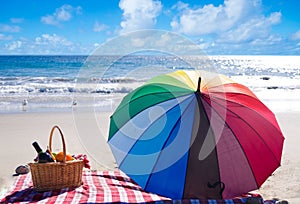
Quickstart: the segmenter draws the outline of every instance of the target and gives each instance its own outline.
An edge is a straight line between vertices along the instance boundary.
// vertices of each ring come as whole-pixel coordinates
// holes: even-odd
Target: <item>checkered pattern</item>
[[[40,203],[54,203],[58,204],[73,203],[75,204],[80,203],[159,203],[184,203],[207,204],[225,204],[246,203],[246,198],[239,198],[227,200],[200,200],[196,199],[192,200],[183,200],[173,201],[165,197],[150,193],[144,191],[128,177],[120,171],[83,171],[83,185],[75,189],[66,188],[59,190],[43,192],[37,192],[33,190],[31,178],[31,174],[23,175],[18,176],[12,191],[5,197],[0,200],[0,203],[16,203],[23,202]]]

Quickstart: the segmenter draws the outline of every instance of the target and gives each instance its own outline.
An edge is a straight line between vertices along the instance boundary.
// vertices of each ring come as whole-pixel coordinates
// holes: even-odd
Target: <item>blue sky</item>
[[[288,0],[184,0],[180,1],[176,0],[89,0],[85,1],[79,0],[60,1],[56,0],[11,0],[3,2],[0,8],[0,54],[90,54],[98,46],[106,41],[123,33],[144,29],[161,29],[178,33],[190,39],[199,45],[207,54],[242,55],[300,55],[300,1]]]

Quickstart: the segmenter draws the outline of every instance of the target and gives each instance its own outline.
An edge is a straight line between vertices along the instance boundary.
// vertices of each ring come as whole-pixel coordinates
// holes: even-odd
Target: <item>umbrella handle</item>
[[[225,183],[221,182],[222,181],[218,181],[216,182],[213,184],[212,185],[209,181],[207,184],[208,187],[211,188],[216,188],[219,184],[220,186],[220,193],[219,191],[221,198],[223,198],[222,195],[223,192],[225,188]]]

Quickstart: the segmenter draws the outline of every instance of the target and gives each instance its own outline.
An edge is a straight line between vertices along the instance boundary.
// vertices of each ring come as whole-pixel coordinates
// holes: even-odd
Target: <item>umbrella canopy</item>
[[[233,81],[225,76],[196,71],[184,71],[180,70],[169,74],[157,76],[125,96],[111,117],[108,141],[119,168],[127,174],[145,190],[175,199],[190,198],[231,198],[259,188],[262,184],[280,164],[284,138],[273,113],[246,87]]]

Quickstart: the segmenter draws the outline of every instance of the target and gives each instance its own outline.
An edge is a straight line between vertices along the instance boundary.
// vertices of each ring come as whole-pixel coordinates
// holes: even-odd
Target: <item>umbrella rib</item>
[[[227,110],[234,114],[235,115],[243,121],[260,137],[264,143],[265,144],[266,144],[265,141],[255,129],[251,126],[243,119],[238,115],[232,111],[231,111],[227,109],[225,110]],[[245,108],[253,112],[254,112],[261,117],[264,118],[259,112],[255,111],[252,109],[248,108],[248,107],[234,101],[230,100],[228,100],[229,102],[234,103],[240,105]],[[275,159],[278,163],[280,166],[280,162],[276,159],[276,157],[273,152],[269,147],[270,146],[266,145],[272,154]],[[278,129],[271,123],[269,123],[270,125],[276,129]],[[218,98],[222,100],[224,100],[224,99],[217,97]],[[216,103],[217,103],[221,106],[222,105],[217,102]]]
[[[146,128],[141,134],[140,136],[132,146],[129,150],[128,153],[131,151],[138,140],[139,138],[140,140],[140,138],[145,132],[148,128]],[[183,102],[189,99],[191,97],[188,97],[182,101],[180,102]],[[167,111],[169,111],[175,108],[176,106],[177,105],[174,106]],[[121,161],[119,166],[121,166],[122,165],[124,160],[122,162]],[[161,116],[156,119],[160,119],[163,115],[161,115]],[[185,96],[181,96],[179,97],[183,97]],[[176,121],[175,125],[177,123]]]
[[[237,114],[234,112],[228,109],[225,110],[228,111],[235,115],[237,117],[241,120],[245,122],[244,123],[254,131],[259,138],[261,138],[261,139],[267,148],[269,149],[275,160],[276,161],[278,162],[278,165],[280,165],[280,163],[277,159],[273,152],[266,143],[265,141],[255,129],[251,126],[242,118]],[[231,128],[225,120],[224,121],[226,124],[230,129],[234,135],[235,135]],[[213,102],[217,103],[220,106],[222,107],[223,106],[219,103],[215,101]],[[242,106],[244,107],[252,111],[252,109],[245,107],[247,106]],[[243,151],[245,155],[246,155],[243,149],[244,148],[241,148]],[[248,158],[246,157],[248,161],[249,165],[250,164]],[[251,171],[253,171],[252,168],[251,166]],[[215,111],[218,115],[220,115],[216,112],[218,111]],[[239,143],[240,144],[239,140],[237,140]],[[229,101],[233,103],[235,102]],[[235,104],[239,104],[239,105],[241,104],[237,103]],[[206,98],[208,97],[206,96],[205,96]],[[262,116],[259,114],[258,114],[258,115]],[[255,112],[257,113],[256,110]]]
[[[118,109],[114,114],[118,112],[126,106],[128,106],[128,104],[133,102],[134,101],[139,100],[141,98],[151,95],[155,94],[156,95],[164,94],[166,93],[170,93],[169,91],[165,91],[165,92],[154,93],[150,93],[148,94],[142,95],[130,101],[129,101],[118,108]],[[186,93],[186,94],[185,95],[191,94],[183,91],[182,92],[183,93]],[[156,105],[156,103],[154,103],[150,106],[155,105]],[[184,95],[180,95],[180,97],[183,96],[184,96]],[[182,93],[178,92],[176,93]],[[162,102],[157,102],[160,103]]]
[[[248,163],[251,168],[250,167],[253,177],[255,180],[256,185],[258,186],[258,182],[257,181],[251,165],[250,164],[248,157],[247,157],[245,152],[244,149],[243,149],[241,144],[238,139],[237,140],[237,141],[243,152]],[[237,138],[236,136],[232,129],[226,121],[226,119],[225,121],[216,110],[214,110],[213,106],[212,106],[205,100],[204,100],[206,104],[212,108],[215,112],[217,114],[218,114],[220,118],[224,120],[224,122],[226,125],[230,130],[232,134],[233,134],[235,138]],[[225,109],[231,112],[242,120],[245,121],[238,116],[238,115],[227,109]],[[216,103],[220,106],[222,105],[217,102],[214,103]],[[208,97],[204,95],[204,97],[208,98]]]
[[[146,109],[141,110],[138,112],[137,112],[128,119],[131,119],[137,115],[144,110],[153,106],[167,101],[176,98],[174,95],[174,98],[170,98],[166,100],[163,101],[159,101],[151,104],[152,105],[145,108]],[[115,116],[115,115],[128,105],[129,101],[128,103],[122,105],[120,109],[119,107],[111,117]],[[177,97],[177,98],[182,97],[184,97],[192,93],[188,93],[181,91],[183,92],[176,92],[179,93],[186,93],[184,94],[183,94]],[[130,102],[130,103],[139,99],[142,97],[151,95],[152,94],[149,94],[136,98]],[[127,121],[123,123],[120,126],[119,124],[119,128],[123,127],[129,120],[127,120]],[[155,95],[163,95],[165,93],[170,93],[168,92],[161,92],[158,94]]]
[[[226,98],[226,101],[230,101],[231,102],[239,105],[252,111],[258,114],[260,117],[264,118],[266,118],[259,113],[259,112],[249,108],[249,107],[246,106],[242,104],[232,100]],[[251,97],[252,98],[260,103],[268,109],[273,116],[274,116],[274,113],[271,112],[267,106],[266,106],[259,100],[255,98]],[[216,96],[210,96],[210,98],[214,97],[225,101],[221,96],[220,98],[217,94]],[[249,96],[249,95],[241,93],[235,93],[233,94],[238,94],[242,95]],[[270,125],[277,129],[276,125],[275,127],[274,125],[275,124],[270,123]],[[212,93],[214,93],[213,91]]]
[[[213,129],[211,127],[211,122],[208,115],[204,105],[203,102],[206,102],[204,103],[208,103],[204,100],[204,101],[202,99],[202,93],[197,93],[196,96],[199,110],[199,114],[201,115],[201,111],[199,107],[199,105],[203,106],[202,107],[204,116],[207,121],[209,125],[208,131],[210,130],[212,132],[213,136],[213,138],[215,146],[215,154],[217,166],[218,176],[218,181],[221,181],[220,168],[219,162],[219,158],[217,152],[217,145],[215,137],[215,133]],[[222,199],[223,198],[222,191],[220,191],[220,195]],[[199,88],[200,86],[201,78],[200,77],[198,82],[199,84]],[[204,144],[203,142],[202,146]],[[209,103],[208,105],[210,106]],[[201,104],[199,104],[200,102]],[[190,154],[189,155],[190,157]]]
[[[209,89],[212,89],[212,88],[207,87],[208,92],[213,93],[220,93],[229,92],[224,90],[227,88],[223,87],[227,85],[232,85],[232,86],[236,85],[240,85],[246,90],[247,90],[249,94],[247,94],[243,93],[245,92],[239,92],[241,91],[237,92],[231,91],[233,93],[237,94],[241,94],[245,95],[250,96],[249,93],[250,95],[251,93],[251,97],[257,98],[257,96],[247,87],[239,83],[233,82],[235,83],[230,83],[223,85],[225,84],[214,86],[213,89],[217,89],[221,90],[220,91],[216,90],[214,91]],[[224,88],[221,88],[222,87]]]
[[[169,135],[168,136],[163,145],[162,148],[163,149],[165,148],[168,141],[172,132],[174,131],[174,127],[176,127],[176,125],[180,119],[182,117],[179,117],[176,122],[175,124],[172,128]],[[161,155],[162,151],[160,151],[160,152],[157,159],[156,160],[155,164],[154,164],[152,169],[151,172],[152,173],[156,166]],[[181,116],[184,115],[189,106],[192,102],[194,99],[186,106],[187,108],[183,111],[183,115],[182,113]],[[145,187],[147,186],[152,175],[151,173],[149,177],[149,178],[146,183],[145,186]],[[173,109],[175,106],[172,108]],[[186,98],[185,100],[187,100]]]
[[[122,108],[126,106],[133,101],[137,100],[143,97],[155,94],[161,94],[170,93],[170,91],[166,90],[167,91],[163,91],[154,93],[150,93],[144,94],[138,97],[131,101],[126,102],[128,103],[123,104],[122,103],[121,101],[122,106],[118,107],[116,112],[120,111]],[[183,94],[185,95],[193,93],[193,90],[191,90],[187,88],[181,88],[183,89],[187,89],[185,90],[184,90],[176,92],[177,93],[185,93],[187,94]],[[151,86],[158,85],[159,87],[159,85],[162,86],[166,84],[154,83],[152,84],[151,85]],[[145,86],[147,85],[145,85],[135,90],[136,92],[136,90],[140,90]],[[170,85],[168,86],[175,87],[177,86]],[[179,95],[182,96],[183,96],[183,95]]]

